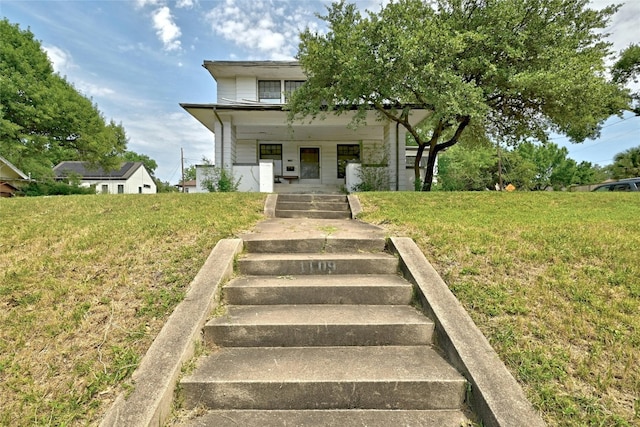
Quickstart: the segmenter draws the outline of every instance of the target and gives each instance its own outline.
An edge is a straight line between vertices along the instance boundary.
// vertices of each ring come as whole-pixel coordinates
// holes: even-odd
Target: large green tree
[[[549,188],[558,189],[572,185],[575,172],[578,164],[572,159],[568,158],[568,151],[566,147],[560,147],[554,143],[540,144],[536,144],[529,142],[525,142],[517,147],[515,151],[525,162],[533,166],[533,174],[525,188],[532,190],[545,190]]]
[[[355,5],[344,2],[334,3],[322,19],[328,24],[328,32],[316,32],[308,29],[301,34],[298,58],[309,80],[293,94],[288,106],[290,121],[332,112],[338,114],[355,110],[353,125],[361,124],[368,110],[374,109],[379,116],[403,125],[419,146],[414,175],[419,178],[419,165],[424,152],[428,155],[426,176],[422,190],[430,190],[436,158],[439,152],[457,143],[468,128],[480,128],[486,138],[510,145],[532,138],[544,142],[550,132],[567,135],[574,142],[597,136],[604,119],[629,106],[629,94],[618,83],[607,80],[604,60],[610,53],[603,31],[617,7],[609,7],[599,11],[588,9],[588,0],[440,0],[433,2],[418,0],[398,0],[385,5],[380,12],[362,15]],[[430,116],[420,127],[411,125],[408,117],[414,107],[430,111]]]
[[[635,177],[640,177],[640,146],[638,147],[632,148],[620,153],[616,154],[614,158],[614,162],[610,167],[613,179],[621,179]]]
[[[612,68],[613,81],[623,84],[628,84],[633,82],[637,83],[640,76],[640,45],[632,44],[622,51],[619,58]],[[632,94],[634,100],[634,104],[632,110],[636,115],[640,115],[640,90]]]
[[[62,160],[83,160],[108,169],[117,167],[127,142],[123,127],[112,122],[107,123],[92,101],[79,93],[67,80],[55,73],[49,60],[40,43],[29,30],[22,30],[5,19],[0,22],[0,153],[22,170],[36,178],[50,176],[52,167]]]
[[[480,191],[493,188],[497,181],[494,180],[493,172],[496,168],[498,161],[495,148],[483,146],[473,147],[466,147],[462,145],[456,145],[448,150],[440,156],[438,166],[438,188],[447,191]]]

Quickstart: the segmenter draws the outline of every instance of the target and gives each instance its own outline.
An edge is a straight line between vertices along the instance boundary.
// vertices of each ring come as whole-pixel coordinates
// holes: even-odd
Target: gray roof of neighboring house
[[[75,161],[64,161],[55,166],[53,170],[57,178],[68,176],[71,173],[77,174],[86,179],[93,179],[97,180],[104,179],[121,179],[126,180],[140,168],[145,166],[140,162],[124,162],[119,169],[111,171],[106,171],[99,167],[93,166],[87,162]]]

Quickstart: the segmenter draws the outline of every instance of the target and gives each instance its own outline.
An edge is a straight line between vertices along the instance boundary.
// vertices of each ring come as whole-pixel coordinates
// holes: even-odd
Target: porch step
[[[468,418],[462,410],[373,410],[352,409],[348,410],[275,410],[271,411],[259,410],[218,410],[210,411],[198,418],[185,423],[185,427],[204,427],[208,426],[227,427],[249,426],[272,427],[299,426],[348,427],[390,427],[401,426],[424,427],[458,427],[470,425]]]
[[[185,404],[188,408],[203,406],[210,409],[381,409],[417,410],[446,409],[460,410],[463,405],[466,387],[465,379],[429,346],[346,346],[342,347],[293,347],[221,348],[202,360],[197,369],[180,381]]]
[[[229,347],[286,347],[319,346],[426,345],[430,345],[434,328],[434,323],[411,306],[375,305],[240,305],[228,306],[225,314],[208,322],[204,329],[204,339],[208,344]]]
[[[412,287],[407,281],[396,275],[332,275],[306,276],[258,276],[240,277],[228,283],[224,289],[225,301],[230,305],[247,304],[251,305],[311,304],[358,304],[369,305],[388,304],[392,305],[409,304],[412,297]]]
[[[290,254],[250,253],[238,258],[237,264],[239,272],[244,275],[266,275],[273,276],[306,275],[353,274],[395,274],[398,270],[399,263],[395,256],[385,253],[336,253]]]
[[[276,202],[275,215],[278,218],[304,218],[327,219],[351,219],[351,214],[347,197],[343,195],[292,194],[279,194]]]

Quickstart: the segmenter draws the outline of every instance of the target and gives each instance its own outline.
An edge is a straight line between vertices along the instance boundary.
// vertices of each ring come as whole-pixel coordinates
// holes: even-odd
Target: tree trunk
[[[437,157],[437,153],[435,145],[429,152],[427,160],[427,164],[425,174],[425,179],[422,187],[422,191],[431,191],[432,184],[434,175],[435,162]]]
[[[414,163],[414,189],[416,192],[420,188],[417,183],[420,183],[422,178],[420,171],[420,165],[423,155],[426,144],[419,144],[418,149]]]
[[[438,127],[431,139],[430,144],[424,183],[423,182],[422,191],[431,191],[432,184],[436,159],[439,152],[456,144],[458,141],[463,131],[470,122],[470,116],[465,116],[459,119],[458,126],[452,138],[446,142],[438,144],[437,142],[441,134],[443,127],[442,122]]]

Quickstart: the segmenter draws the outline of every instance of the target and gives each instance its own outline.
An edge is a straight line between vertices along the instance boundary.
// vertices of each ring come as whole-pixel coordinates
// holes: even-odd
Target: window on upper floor
[[[281,81],[279,80],[259,80],[258,83],[258,98],[260,102],[275,103],[280,103],[282,98]]]
[[[300,87],[304,84],[304,81],[292,80],[285,80],[284,84],[285,88],[284,94],[285,100],[285,102],[287,102],[290,95],[291,94]]]
[[[260,102],[271,103],[287,103],[287,96],[303,85],[304,81],[294,80],[258,80],[258,99]]]

